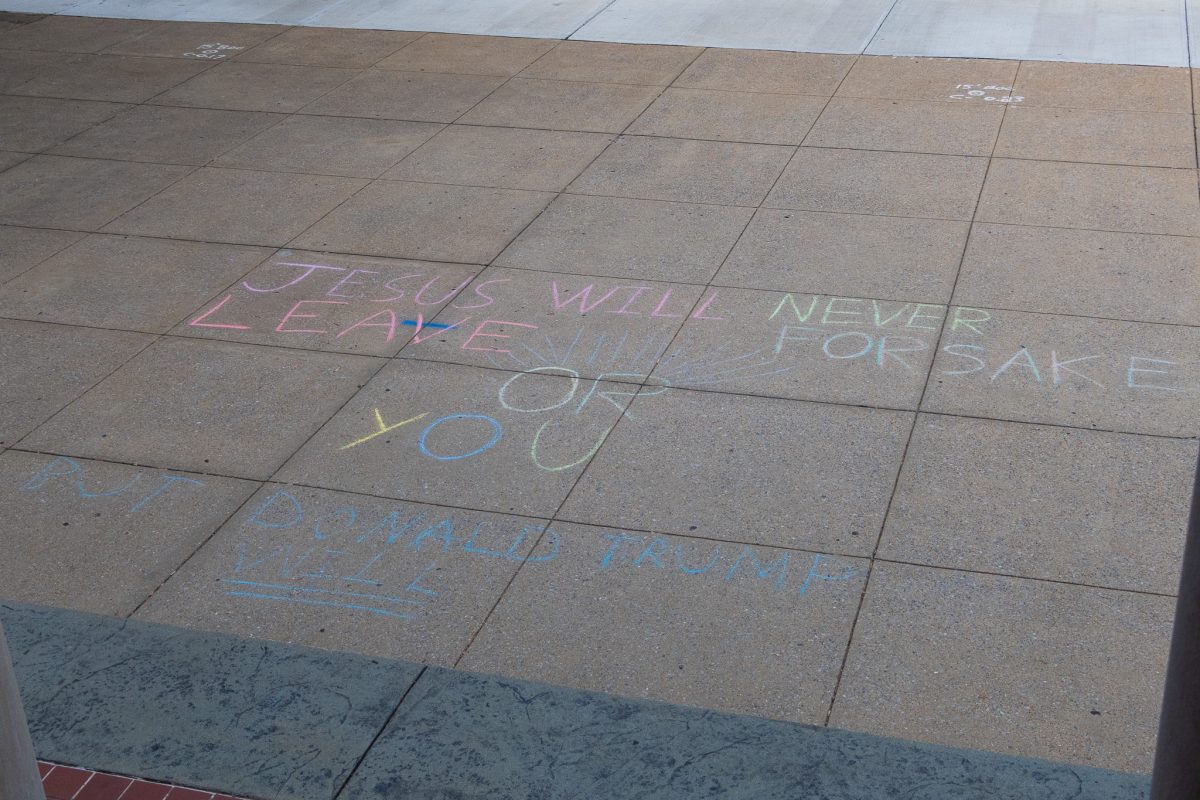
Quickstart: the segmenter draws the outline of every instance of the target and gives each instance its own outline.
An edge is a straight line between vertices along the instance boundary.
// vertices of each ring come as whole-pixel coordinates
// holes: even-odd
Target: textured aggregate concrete
[[[91,20],[66,16],[8,22],[0,32],[0,490],[7,523],[0,534],[1,597],[54,605],[585,688],[1131,771],[1147,771],[1197,427],[1196,265],[1200,219],[1188,70],[980,59],[899,58],[219,23]],[[394,768],[369,759],[355,791],[387,794]],[[303,783],[331,796],[333,771]],[[153,481],[170,488],[134,509]],[[514,691],[484,680],[480,698]],[[416,788],[441,779],[430,765]]]

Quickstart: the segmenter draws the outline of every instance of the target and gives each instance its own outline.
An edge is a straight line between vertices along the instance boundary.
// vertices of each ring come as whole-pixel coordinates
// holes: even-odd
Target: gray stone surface
[[[1156,716],[1145,712],[1159,704],[1174,605],[1174,598],[877,562],[872,573],[831,720],[834,726],[945,744],[969,740],[985,749],[1017,755],[1035,753],[1070,762],[1140,772],[1150,771],[1156,727]]]
[[[865,580],[867,561],[706,540],[555,523],[553,530],[561,541],[561,551],[554,561],[526,563],[460,664],[473,671],[530,677],[556,684],[814,724],[824,723]]]
[[[392,179],[544,191],[560,191],[578,175],[611,142],[611,137],[602,134],[452,125],[446,128],[386,173],[385,178]]]
[[[772,546],[784,546],[855,555],[869,555],[876,543],[912,420],[908,413],[671,389],[636,399],[569,497],[559,515],[565,520],[612,525],[638,530],[711,537]]]
[[[50,62],[27,82],[21,84],[16,91],[20,94],[73,99],[136,103],[145,102],[210,68],[210,63],[194,59],[168,59],[114,55],[75,55]]]
[[[279,480],[373,495],[473,509],[547,517],[553,514],[620,416],[637,387],[626,384],[575,381],[561,374],[520,373],[403,359],[388,365],[291,459],[278,476]]]
[[[113,116],[127,107],[120,104],[32,97],[0,96],[0,148],[12,151],[39,152],[72,137]]]
[[[0,543],[0,596],[6,599],[127,617],[147,598],[254,492],[255,484],[239,480],[139,468],[116,464],[7,450],[0,455],[0,514],[9,521]]]
[[[104,19],[51,15],[9,32],[1,39],[4,48],[89,53],[98,52],[157,27],[159,23],[147,20]]]
[[[242,52],[251,47],[281,34],[287,27],[278,25],[237,24],[214,22],[178,22],[167,25],[156,25],[145,32],[106,48],[104,52],[128,55],[224,60]],[[202,47],[206,44],[213,45],[225,45],[225,48]]]
[[[546,520],[472,512],[316,489],[268,484],[248,503],[138,612],[137,618],[232,634],[446,666],[456,663],[526,556],[555,559],[559,547],[544,543],[536,548]]]
[[[0,226],[0,284],[32,268],[51,256],[82,238],[84,234],[76,232],[7,226]]]
[[[747,224],[752,214],[751,209],[631,199],[561,195],[548,206],[494,262],[499,265],[541,270],[623,278],[704,283],[711,279]]]
[[[1196,462],[1196,444],[1188,441],[924,414],[917,421],[879,550],[880,557],[899,561],[1169,595],[1176,592],[1189,506],[1190,478]]]
[[[175,334],[272,345],[390,357],[414,336],[424,339],[437,332],[426,326],[449,303],[463,291],[481,268],[477,266],[396,260],[288,250],[282,250],[237,281],[199,305],[173,330]]]
[[[151,346],[25,441],[28,447],[73,455],[264,480],[374,373],[380,363],[375,359],[187,339],[163,339]]]
[[[1033,105],[1113,110],[1187,113],[1189,94],[1187,70],[1132,66],[1028,61],[1021,64],[1013,93],[1024,95],[1028,104]]]
[[[705,313],[691,316],[653,374],[670,385],[700,390],[915,410],[920,400],[947,307],[940,305],[802,293],[787,294],[733,289],[711,289],[704,297],[715,299]]]
[[[241,796],[276,797],[285,800],[331,800],[421,671],[414,665],[272,643],[213,636],[167,627],[6,603],[0,608],[21,685],[37,753],[46,759],[192,786],[209,787]]]
[[[1200,299],[1189,288],[1195,263],[1200,263],[1200,238],[978,223],[973,226],[955,293],[955,301],[967,305],[1062,314],[1079,314],[1128,320],[1193,325],[1200,316]]]
[[[837,90],[837,97],[850,97],[917,100],[935,100],[953,102],[951,95],[964,93],[955,89],[961,84],[1006,86],[1012,88],[1019,62],[1008,60],[948,58],[919,58],[884,56],[863,56],[858,58]],[[1011,93],[1001,90],[1000,97]]]
[[[189,106],[247,111],[294,112],[355,77],[353,70],[280,64],[225,62],[155,98],[154,103],[178,106]]]
[[[0,288],[0,316],[66,324],[160,333],[168,330],[206,298],[242,276],[271,254],[270,249],[97,234],[92,234]]]
[[[105,331],[20,321],[0,320],[0,363],[4,377],[0,384],[0,445],[10,446],[75,399],[150,343],[153,337],[139,334]]]
[[[378,180],[365,188],[290,243],[295,247],[395,257],[482,264],[492,260],[553,198],[549,193]]]
[[[504,80],[496,77],[409,73],[371,69],[304,107],[304,113],[398,119],[416,121],[449,123],[454,121],[495,90]]]
[[[940,103],[930,104],[916,101],[838,97],[831,100],[805,140],[807,146],[957,155],[989,156],[992,152],[1005,110],[994,103],[977,105]]]
[[[553,47],[554,41],[525,38],[429,33],[376,65],[381,68],[417,72],[490,75],[510,78]]]
[[[269,169],[279,171],[367,178],[377,177],[425,142],[440,129],[436,124],[386,120],[294,115],[217,159],[214,165],[250,169]]]
[[[830,96],[856,60],[854,56],[745,50],[719,49],[713,48],[702,54],[674,83],[679,87]]]
[[[334,67],[361,68],[371,66],[418,38],[421,34],[407,31],[363,30],[332,28],[293,27],[257,46],[236,54],[234,58],[240,61]]]
[[[953,314],[938,352],[923,405],[924,410],[991,418],[1180,437],[1196,435],[1195,394],[1200,383],[1200,365],[1195,356],[1199,333],[1195,328],[1062,316],[967,309],[957,319],[977,321],[958,325]]]
[[[203,167],[133,210],[116,219],[104,229],[109,232],[192,239],[240,244],[278,246],[283,245],[319,220],[365,185],[365,181],[342,177],[273,173],[251,170],[238,170]]]
[[[719,797],[741,800],[790,800],[813,797],[835,800],[978,800],[995,797],[1053,800],[1084,796],[1090,800],[1135,800],[1149,796],[1145,777],[917,744],[896,740],[545,687],[539,684],[432,669],[425,671],[342,795],[355,798],[436,797],[652,797],[668,800]]]
[[[44,70],[52,65],[66,61],[67,57],[57,53],[33,51],[18,51],[0,50],[0,90],[8,92],[13,90],[35,78]]]
[[[760,203],[791,157],[794,148],[768,145],[624,136],[615,141],[570,187],[571,192],[685,202],[699,202],[726,205],[756,205]]]
[[[697,89],[669,88],[630,126],[629,133],[670,137],[710,139],[783,145],[799,145],[826,104],[826,98],[789,95],[772,95]]]
[[[712,279],[714,284],[783,291],[820,291],[856,297],[866,296],[943,303],[949,299],[969,229],[968,224],[943,220],[902,219],[871,216],[764,209],[758,211],[717,275]]]
[[[661,92],[658,87],[512,78],[459,119],[463,124],[616,133],[623,131],[650,103]]]
[[[96,230],[187,174],[187,167],[47,156],[37,156],[0,174],[0,223],[57,227],[80,230]]]
[[[696,47],[649,45],[626,45],[603,42],[575,41],[563,41],[521,73],[522,77],[539,78],[565,81],[660,85],[664,86],[672,82],[704,49]]]
[[[1035,106],[1027,108],[1008,108],[994,154],[999,157],[1186,168],[1196,168],[1194,125],[1190,115],[1141,112],[1122,112],[1056,108],[1041,108]]]
[[[422,341],[410,340],[401,356],[518,371],[546,371],[548,375],[571,375],[630,383],[643,383],[670,344],[684,320],[694,311],[703,287],[497,268],[488,268],[435,318],[435,323],[450,326],[437,335],[422,335]]]
[[[971,220],[988,165],[986,158],[801,147],[763,204],[767,207],[895,216],[926,217],[957,220]]]

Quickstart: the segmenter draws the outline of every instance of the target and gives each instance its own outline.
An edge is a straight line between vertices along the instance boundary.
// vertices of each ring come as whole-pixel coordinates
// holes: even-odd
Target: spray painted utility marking
[[[955,86],[954,91],[949,97],[956,100],[977,100],[1006,103],[1019,103],[1024,101],[1024,96],[1011,95],[1012,87],[1008,86],[991,84],[977,84],[963,83]]]
[[[245,46],[238,46],[220,43],[205,43],[196,46],[194,51],[186,52],[182,54],[185,57],[189,57],[212,60],[224,59],[227,55],[227,51],[237,51],[244,50]]]

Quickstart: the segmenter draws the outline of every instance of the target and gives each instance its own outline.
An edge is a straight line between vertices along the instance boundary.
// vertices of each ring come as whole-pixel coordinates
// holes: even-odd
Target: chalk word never
[[[20,486],[23,492],[38,492],[52,482],[68,484],[82,500],[123,496],[133,501],[127,509],[128,513],[138,513],[174,487],[203,486],[203,481],[159,471],[147,483],[141,483],[145,473],[139,472],[131,479],[117,486],[101,488],[95,485],[94,479],[90,479],[84,467],[72,459],[65,457],[56,457],[39,470]]]

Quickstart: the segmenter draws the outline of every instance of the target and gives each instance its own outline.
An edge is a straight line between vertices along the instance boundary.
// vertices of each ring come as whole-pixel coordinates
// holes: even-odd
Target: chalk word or
[[[226,57],[228,51],[237,51],[245,49],[243,46],[238,46],[219,43],[207,43],[196,46],[195,51],[183,53],[183,56],[196,58],[213,60],[222,59]]]
[[[423,609],[460,585],[454,569],[469,560],[508,561],[536,569],[549,569],[566,549],[584,547],[584,539],[566,538],[550,528],[497,517],[479,520],[407,505],[387,511],[366,511],[353,505],[306,503],[290,492],[280,489],[265,499],[246,517],[235,563],[222,580],[226,596],[338,608],[401,620],[417,619]],[[812,593],[819,586],[844,585],[861,572],[844,559],[743,545],[606,530],[597,551],[581,560],[602,575],[649,569],[678,573],[692,580],[720,582],[799,597]]]
[[[174,487],[199,487],[204,485],[204,481],[163,472],[156,473],[145,483],[141,483],[145,473],[138,472],[132,479],[114,487],[98,487],[82,465],[70,458],[56,457],[39,470],[21,485],[21,491],[37,493],[53,481],[58,485],[64,483],[70,486],[81,499],[109,498],[121,496],[131,501],[127,513],[138,513]]]
[[[973,84],[959,84],[954,87],[955,93],[950,94],[950,99],[961,100],[978,100],[1005,103],[1019,103],[1025,100],[1024,96],[1011,96],[1012,86]]]

